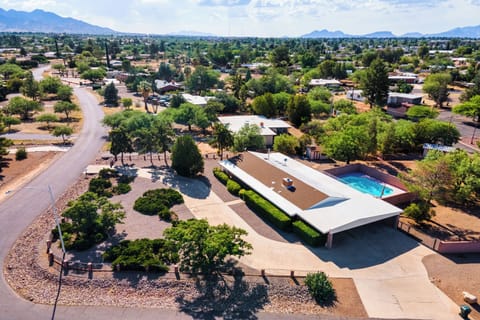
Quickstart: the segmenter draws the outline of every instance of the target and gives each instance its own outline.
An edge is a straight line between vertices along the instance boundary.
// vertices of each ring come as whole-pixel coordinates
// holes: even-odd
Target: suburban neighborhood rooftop
[[[324,234],[331,233],[336,233],[388,218],[398,216],[402,210],[382,200],[360,192],[348,186],[330,175],[309,167],[280,153],[268,153],[246,152],[239,156],[241,160],[235,159],[230,159],[219,162],[221,166],[292,217],[297,216]],[[284,178],[291,179],[295,188],[289,189],[281,185]]]

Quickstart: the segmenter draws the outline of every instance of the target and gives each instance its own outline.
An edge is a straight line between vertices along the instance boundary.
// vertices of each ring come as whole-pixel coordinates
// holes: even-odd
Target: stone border
[[[188,278],[179,280],[169,277],[161,278],[157,275],[145,273],[125,273],[115,274],[111,277],[96,277],[91,279],[71,273],[63,276],[59,305],[115,306],[122,307],[149,307],[180,310],[189,313],[205,304],[205,286],[196,278]],[[48,231],[54,227],[53,211],[49,209],[34,220],[12,246],[5,260],[4,276],[11,288],[24,298],[32,302],[42,304],[54,304],[58,286],[58,269],[54,266],[48,268],[48,260],[45,251],[45,241],[48,237]],[[226,276],[223,281],[215,285],[221,289],[216,290],[215,302],[207,303],[212,308],[226,308],[222,312],[228,312],[228,306],[222,306],[221,301],[227,302],[240,300],[239,308],[244,312],[257,312],[261,310],[265,312],[315,314],[338,314],[334,308],[318,306],[311,298],[306,287],[288,280],[274,279],[268,284],[260,277],[256,276],[255,279],[242,279],[240,283],[237,278]],[[88,189],[87,179],[81,178],[57,200],[56,205],[60,213],[64,210],[69,200],[77,197]],[[258,292],[265,292],[262,296],[258,297]],[[264,301],[260,305],[257,301]]]

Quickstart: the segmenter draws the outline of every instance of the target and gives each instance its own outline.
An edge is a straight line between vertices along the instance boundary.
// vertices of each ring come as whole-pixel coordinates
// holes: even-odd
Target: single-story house
[[[311,79],[310,83],[309,81],[309,86],[311,87],[315,87],[320,86],[328,88],[337,88],[341,86],[343,84],[339,81],[334,79]]]
[[[363,95],[363,90],[348,90],[346,93],[346,98],[350,100],[354,100],[356,101],[363,102],[365,101],[365,97]]]
[[[391,83],[397,83],[402,81],[406,83],[411,84],[417,83],[417,78],[419,78],[415,75],[396,75],[392,76],[389,76],[388,78]]]
[[[225,116],[217,117],[222,124],[227,125],[230,130],[234,133],[238,132],[245,124],[256,125],[260,128],[260,134],[264,137],[266,146],[270,146],[273,145],[274,136],[279,134],[286,133],[291,126],[283,120],[277,119],[269,119],[263,116],[255,115],[244,115],[240,116]]]
[[[394,92],[390,92],[388,95],[387,104],[390,106],[401,106],[402,104],[415,105],[420,105],[422,102],[423,97],[422,95],[410,94]]]
[[[181,84],[174,82],[176,81],[172,81],[158,80],[159,79],[155,80],[155,85],[158,93],[163,94],[167,92],[183,90],[183,88]]]
[[[272,153],[245,152],[240,155],[220,162],[223,169],[279,208],[289,216],[303,221],[315,229],[327,236],[326,246],[330,248],[333,243],[333,235],[348,230],[379,221],[389,219],[394,220],[396,226],[401,209],[387,202],[368,194],[356,190],[329,174],[316,170],[280,153]]]
[[[188,93],[183,93],[182,96],[185,100],[187,102],[196,105],[202,106],[206,106],[208,100],[215,98],[213,97],[205,97],[196,95],[186,94]]]

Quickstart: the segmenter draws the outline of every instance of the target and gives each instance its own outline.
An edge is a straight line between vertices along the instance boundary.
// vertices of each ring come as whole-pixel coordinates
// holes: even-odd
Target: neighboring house
[[[270,153],[244,152],[238,156],[219,162],[223,169],[279,208],[289,216],[293,218],[302,220],[312,227],[327,236],[326,246],[330,248],[333,243],[333,235],[338,233],[383,220],[390,220],[395,227],[402,209],[387,202],[368,194],[358,191],[343,183],[331,175],[314,169],[280,153]],[[405,193],[401,189],[398,193]]]
[[[325,87],[330,89],[334,89],[339,87],[343,84],[339,81],[334,79],[313,79],[309,82],[309,86],[312,87],[319,87],[317,86]]]
[[[431,150],[435,150],[440,151],[444,153],[448,153],[453,152],[457,149],[455,147],[442,145],[436,144],[432,144],[427,143],[423,144],[423,157],[425,157],[428,153]]]
[[[411,84],[417,83],[417,81],[418,77],[416,75],[412,74],[410,75],[397,75],[389,76],[388,78],[390,82],[390,83],[395,84],[402,81],[406,83]]]
[[[365,101],[365,97],[363,95],[363,90],[348,90],[346,93],[346,98],[350,100],[354,100],[356,101],[363,102]]]
[[[163,94],[167,92],[184,90],[181,84],[175,82],[175,81],[155,80],[155,85],[158,93]]]
[[[202,106],[206,106],[206,105],[209,99],[214,99],[214,97],[205,97],[196,95],[186,94],[188,93],[183,93],[182,96],[185,100],[187,102],[195,105]]]
[[[243,116],[227,116],[217,117],[222,124],[227,125],[230,130],[234,133],[238,132],[245,124],[256,125],[260,128],[260,134],[264,137],[266,146],[273,146],[274,136],[279,134],[286,133],[291,126],[283,120],[277,119],[269,119],[263,116],[253,115],[247,115]]]
[[[422,102],[423,97],[422,95],[410,94],[394,92],[391,92],[388,94],[387,105],[391,106],[412,105],[420,105]]]

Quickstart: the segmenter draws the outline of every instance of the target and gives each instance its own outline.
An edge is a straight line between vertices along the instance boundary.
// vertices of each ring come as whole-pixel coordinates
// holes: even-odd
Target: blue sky
[[[445,31],[455,27],[479,25],[480,0],[172,0],[0,0],[0,8],[28,11],[39,9],[53,12],[66,17],[71,17],[119,31],[161,34],[189,30],[227,36],[298,36],[316,30],[326,29],[331,30],[340,30],[350,34],[361,34],[387,30],[399,35],[409,32],[435,33]]]

